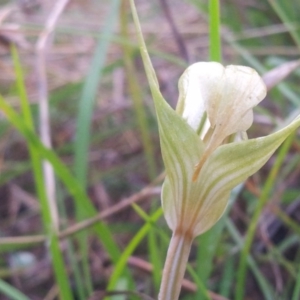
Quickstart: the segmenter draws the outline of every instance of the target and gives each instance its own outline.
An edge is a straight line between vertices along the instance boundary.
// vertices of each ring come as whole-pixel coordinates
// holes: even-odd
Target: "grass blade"
[[[119,5],[119,0],[111,1],[109,12],[105,21],[103,30],[101,30],[105,38],[99,38],[98,42],[90,67],[87,77],[84,83],[79,103],[76,137],[75,146],[75,160],[74,164],[75,170],[75,175],[82,188],[86,190],[88,174],[88,153],[90,141],[90,130],[92,117],[98,86],[102,76],[105,65],[107,52],[110,42],[110,38],[113,32],[113,28],[118,15]],[[90,276],[88,261],[88,246],[86,232],[81,232],[78,236],[80,252],[82,257],[82,264],[83,278],[86,283],[88,295],[92,294],[92,280]],[[82,212],[82,207],[83,203],[75,201],[75,208],[77,221],[83,220],[84,216]],[[79,281],[78,284],[82,284]]]
[[[152,223],[154,223],[160,218],[163,213],[162,209],[160,207],[156,212],[151,215],[150,218],[149,222],[145,223],[143,226],[132,239],[123,251],[121,256],[118,262],[115,267],[113,274],[111,276],[107,289],[109,290],[113,289],[116,285],[118,280],[121,276],[126,264],[129,257],[140,243],[141,243],[142,239],[144,238],[151,228],[153,226]]]
[[[256,279],[259,286],[266,300],[272,300],[274,299],[274,295],[272,291],[271,286],[265,277],[260,271],[254,259],[253,259],[250,254],[247,259],[247,262]],[[239,248],[242,248],[244,244],[244,240],[241,237],[238,231],[233,224],[230,219],[226,219],[226,226],[234,241],[235,241]]]
[[[0,279],[0,290],[3,294],[4,295],[8,297],[12,300],[30,300],[28,297],[23,294],[18,290],[4,281]]]
[[[55,172],[64,184],[76,201],[82,201],[82,210],[86,218],[94,216],[98,213],[97,212],[88,196],[76,179],[65,165],[61,161],[55,152],[45,147],[44,146],[39,139],[28,127],[17,113],[6,103],[4,99],[0,95],[0,108],[10,122],[26,139],[30,144],[39,153],[40,157],[49,161],[53,166]],[[103,222],[99,222],[93,226],[93,227],[98,237],[114,262],[117,262],[120,255],[120,251],[113,238],[109,229]]]
[[[262,192],[259,198],[258,203],[253,216],[250,222],[246,236],[244,246],[241,253],[240,261],[237,276],[237,281],[235,299],[240,300],[244,299],[244,290],[247,268],[247,258],[250,252],[251,245],[255,234],[260,215],[269,198],[269,195],[272,189],[275,182],[275,179],[290,147],[294,138],[295,134],[292,134],[283,144],[279,151],[278,155],[274,164],[267,179]]]
[[[95,101],[99,82],[101,79],[105,65],[107,51],[110,43],[114,25],[118,15],[119,5],[120,0],[112,0],[109,13],[108,13],[102,33],[101,37],[99,40],[92,60],[90,69],[83,87],[80,99],[78,113],[76,137],[76,141],[74,146],[75,152],[75,174],[84,189],[87,184],[88,151],[90,140],[90,134],[91,120]]]
[[[49,247],[53,264],[54,271],[58,286],[59,286],[60,294],[63,299],[70,300],[72,299],[72,295],[62,254],[60,248],[59,241],[56,230],[53,226],[52,220],[46,188],[44,184],[41,157],[39,153],[33,146],[30,140],[26,139],[28,143],[30,155],[38,198],[40,199],[42,217],[44,228],[48,237]],[[28,128],[28,132],[34,133],[33,122],[31,114],[23,77],[22,70],[17,52],[15,48],[12,48],[12,52],[16,75],[21,104],[21,106],[24,122],[21,126]]]
[[[212,61],[221,62],[222,60],[221,48],[220,31],[220,7],[219,0],[209,0],[209,38],[210,42],[209,47],[209,57],[210,61]]]

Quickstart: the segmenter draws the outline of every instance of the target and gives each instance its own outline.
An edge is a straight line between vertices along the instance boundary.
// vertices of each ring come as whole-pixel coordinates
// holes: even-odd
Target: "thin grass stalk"
[[[300,296],[300,269],[298,265],[298,273],[296,279],[296,281],[292,296],[292,300],[298,300]]]
[[[201,300],[212,300],[209,290],[208,291],[204,283],[199,276],[199,274],[195,271],[193,266],[192,265],[188,263],[187,266],[187,272],[195,283],[197,287],[197,291],[200,291],[202,296],[201,296]],[[197,297],[197,299],[199,299],[198,296],[198,292],[195,297]]]
[[[209,0],[209,59],[212,61],[221,62],[222,60],[221,48],[220,29],[220,7],[219,0]]]
[[[84,83],[79,103],[77,125],[76,138],[74,147],[75,149],[75,161],[74,166],[76,176],[84,189],[87,186],[88,164],[88,154],[91,135],[90,135],[92,115],[94,111],[95,100],[98,90],[98,86],[103,74],[107,52],[111,41],[111,36],[113,32],[113,26],[118,15],[119,5],[120,0],[112,0],[108,14],[104,23],[104,27],[101,31],[104,36],[100,35],[98,42],[87,77]],[[78,208],[80,211],[80,204]]]
[[[297,221],[293,220],[290,216],[279,207],[271,207],[271,209],[275,214],[284,224],[285,225],[295,232],[299,237],[300,235],[300,227]]]
[[[60,247],[56,229],[53,225],[51,213],[47,196],[47,192],[44,184],[44,180],[42,168],[42,158],[34,147],[29,139],[27,139],[34,177],[37,193],[40,200],[43,224],[46,232],[48,245],[51,255],[55,275],[62,299],[72,300],[72,295],[64,262]],[[15,48],[12,48],[13,59],[15,66],[15,71],[17,79],[17,86],[20,93],[20,97],[22,113],[24,120],[24,124],[30,132],[34,132],[33,121],[25,87],[23,74],[18,55]]]
[[[162,280],[160,290],[158,297],[159,300],[178,300],[184,276],[193,239],[191,235],[180,232],[175,232],[172,237],[169,246],[164,267],[163,272]]]
[[[261,194],[258,200],[258,203],[253,216],[251,220],[246,234],[244,246],[241,253],[238,271],[237,274],[237,283],[235,293],[235,300],[243,300],[244,298],[246,278],[247,268],[247,259],[250,252],[251,247],[258,223],[260,217],[263,209],[268,201],[270,193],[274,185],[276,177],[283,162],[292,144],[295,134],[291,134],[288,138],[283,144],[279,151],[278,155],[274,164],[267,179]]]
[[[141,243],[143,239],[149,231],[155,222],[160,218],[163,213],[162,209],[160,207],[158,210],[149,217],[149,221],[143,225],[143,226],[136,234],[131,240],[123,251],[121,256],[117,263],[116,262],[115,268],[110,278],[110,280],[108,284],[107,290],[111,290],[115,287],[118,280],[124,271],[125,266],[126,268],[127,261],[129,257],[140,243]]]
[[[247,259],[247,261],[248,265],[257,281],[258,284],[264,296],[264,299],[269,300],[274,300],[274,294],[272,290],[271,285],[268,281],[267,279],[261,272],[255,261],[251,255],[249,255]],[[239,248],[242,249],[244,242],[243,238],[240,236],[239,232],[233,223],[228,217],[225,222],[229,233]]]
[[[86,300],[86,294],[84,285],[82,281],[82,273],[79,267],[76,257],[76,253],[75,248],[70,238],[69,237],[66,241],[66,253],[72,267],[73,272],[73,276],[75,283],[75,290],[79,300]],[[62,188],[58,183],[56,184],[57,188],[57,192],[58,208],[63,219],[67,219],[68,214],[67,213],[67,205],[63,199],[63,193]],[[66,229],[66,225],[60,229],[65,230]]]
[[[290,275],[292,279],[296,279],[297,275],[297,271],[295,267],[296,267],[294,262],[298,260],[295,260],[292,262],[285,258],[283,253],[276,247],[272,245],[271,244],[269,248],[268,246],[269,254],[267,255],[267,259],[269,259],[270,256],[270,260],[275,261],[277,265],[277,266],[282,268]],[[298,251],[297,256],[299,257],[300,252]]]
[[[147,237],[148,241],[148,250],[149,254],[150,262],[153,266],[153,279],[155,290],[156,291],[158,291],[160,285],[161,277],[161,272],[163,265],[158,245],[159,243],[159,238],[156,232],[155,228],[151,227],[150,229]],[[151,211],[152,213],[157,205],[154,205],[154,203],[152,203]]]

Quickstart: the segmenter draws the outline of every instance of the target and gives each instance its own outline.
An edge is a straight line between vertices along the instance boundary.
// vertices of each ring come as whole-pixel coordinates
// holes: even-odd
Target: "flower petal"
[[[230,66],[224,67],[220,64],[215,62],[200,62],[192,65],[188,68],[181,77],[179,83],[179,89],[180,95],[177,109],[187,121],[192,128],[196,131],[200,124],[204,113],[206,110],[211,127],[214,128],[214,133],[211,139],[213,146],[209,146],[214,149],[228,136],[239,131],[246,131],[251,125],[253,121],[252,108],[258,104],[266,95],[266,88],[261,78],[256,71],[248,67],[240,66]]]

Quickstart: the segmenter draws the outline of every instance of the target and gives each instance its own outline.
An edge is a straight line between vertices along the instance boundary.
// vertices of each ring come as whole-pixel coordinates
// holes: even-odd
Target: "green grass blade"
[[[161,216],[164,213],[160,207],[156,212],[151,215],[150,218],[149,222],[145,223],[143,226],[132,239],[123,251],[121,256],[119,260],[115,266],[115,268],[111,277],[107,288],[108,290],[112,290],[116,285],[118,280],[121,276],[126,265],[127,261],[129,257],[140,243],[149,231],[153,225],[151,224],[156,222]]]
[[[86,193],[76,179],[70,172],[68,168],[63,164],[55,152],[45,147],[44,146],[39,139],[28,127],[16,112],[6,103],[4,99],[0,95],[0,109],[6,116],[6,117],[11,123],[26,139],[39,154],[41,158],[48,160],[52,165],[57,176],[59,177],[76,201],[82,201],[82,210],[86,218],[94,216],[98,213],[97,212]],[[103,245],[114,262],[117,262],[120,254],[119,248],[114,241],[110,231],[104,223],[100,222],[92,226]]]
[[[209,0],[209,42],[210,40],[209,49],[209,57],[210,61],[212,61],[221,62],[222,60],[221,48],[220,31],[220,7],[219,0]]]
[[[59,287],[60,294],[63,299],[72,300],[72,294],[69,283],[67,274],[64,263],[63,257],[60,249],[59,240],[55,231],[52,225],[52,219],[43,178],[42,165],[42,161],[38,151],[33,146],[30,140],[26,139],[28,143],[31,162],[32,164],[35,183],[38,196],[40,200],[42,217],[44,228],[48,237],[49,246],[56,280]],[[27,127],[28,132],[34,133],[32,116],[31,115],[29,103],[27,97],[22,71],[18,55],[14,47],[12,48],[12,52],[17,82],[17,85],[21,101],[21,106],[24,122],[21,126],[23,128]]]
[[[300,297],[300,269],[298,266],[298,272],[295,286],[292,296],[292,300],[298,300]]]
[[[102,77],[106,59],[107,51],[110,44],[110,37],[113,33],[113,29],[117,19],[119,8],[119,0],[113,0],[110,4],[110,8],[105,21],[103,29],[101,31],[106,38],[99,38],[93,57],[87,77],[84,83],[79,103],[75,147],[75,160],[74,164],[76,176],[83,189],[86,189],[88,176],[88,154],[91,136],[90,135],[91,122],[94,109],[94,105],[98,89],[99,83]],[[83,280],[86,284],[88,296],[92,293],[92,280],[90,274],[88,262],[88,246],[86,232],[81,232],[78,236],[79,246],[82,259]],[[84,216],[82,212],[82,202],[75,201],[75,208],[77,221],[83,220]]]
[[[224,228],[224,218],[227,216],[223,216],[221,220],[211,229],[197,238],[198,242],[197,263],[197,273],[203,283],[206,285],[208,279],[210,275],[213,268],[213,260],[217,246],[220,240],[221,234]],[[204,297],[203,293],[201,289],[197,293],[197,297],[200,298]]]
[[[264,299],[269,300],[275,300],[270,283],[267,280],[265,276],[260,272],[259,268],[254,260],[250,254],[247,259],[247,262],[252,272],[255,277],[260,288],[264,296]],[[226,226],[230,234],[235,242],[238,246],[240,248],[242,248],[244,244],[244,241],[230,219],[226,219]]]
[[[206,300],[211,300],[211,298],[206,287],[204,283],[199,276],[200,275],[196,272],[194,270],[190,264],[188,262],[187,267],[187,271],[190,275],[194,281],[197,286],[197,296],[196,294],[197,299]],[[201,298],[199,298],[199,295],[201,295]]]
[[[27,94],[26,89],[24,83],[24,78],[22,68],[20,62],[20,60],[16,49],[14,46],[11,48],[12,52],[12,56],[14,64],[14,68],[16,77],[16,83],[18,92],[20,99],[21,109],[24,121],[24,123],[28,125],[27,126],[33,130],[34,130],[34,127],[29,102],[27,98]]]
[[[225,297],[230,297],[230,293],[232,285],[232,284],[234,281],[234,260],[232,257],[228,257],[228,258],[225,262],[223,270],[222,278],[220,284],[220,294]]]
[[[30,300],[30,299],[18,290],[4,281],[0,279],[0,290],[2,294],[8,297],[12,300]]]
[[[106,55],[110,42],[110,38],[113,31],[113,27],[116,22],[118,14],[120,0],[112,0],[109,13],[108,13],[102,33],[105,38],[100,38],[92,60],[90,69],[83,87],[79,104],[77,126],[75,148],[75,174],[84,189],[87,183],[88,152],[90,140],[90,131],[92,115],[99,83],[101,79],[105,65]]]
[[[71,240],[72,239],[68,239],[66,245],[66,250],[67,256],[71,266],[73,272],[73,276],[75,283],[75,289],[74,287],[75,292],[78,297],[79,300],[85,300],[86,298],[84,283],[82,279],[82,273],[80,269],[78,264],[77,259],[75,248]],[[68,214],[67,213],[67,205],[64,200],[63,197],[63,193],[62,188],[60,184],[56,183],[57,191],[57,202],[60,214],[63,219],[67,219]],[[66,229],[66,226],[62,226],[61,229]]]
[[[269,198],[269,195],[272,189],[275,182],[275,179],[284,160],[286,155],[289,150],[293,140],[296,134],[292,134],[283,144],[279,151],[278,155],[274,164],[267,179],[262,192],[259,198],[258,203],[246,234],[245,243],[241,253],[240,261],[238,270],[237,275],[237,281],[235,299],[238,300],[244,300],[244,292],[245,284],[247,269],[247,258],[250,252],[251,247],[252,243],[256,230],[260,215]]]

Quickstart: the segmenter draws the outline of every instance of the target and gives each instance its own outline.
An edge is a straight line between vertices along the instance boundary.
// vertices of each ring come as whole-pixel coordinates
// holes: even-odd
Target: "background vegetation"
[[[0,299],[59,299],[101,299],[108,295],[112,300],[135,299],[151,299],[156,297],[170,233],[161,212],[159,197],[163,169],[154,110],[138,49],[128,1],[35,0],[31,1],[0,1],[0,235]],[[193,247],[187,274],[182,293],[182,299],[269,299],[300,299],[300,216],[300,139],[296,132],[277,152],[261,171],[232,192],[228,212],[214,228],[196,240]],[[225,0],[221,2],[221,22],[222,58],[224,64],[241,64],[253,67],[268,80],[270,91],[260,107],[255,109],[255,120],[248,137],[263,136],[281,127],[300,111],[299,64],[300,42],[299,1],[273,0],[256,1]],[[160,83],[162,93],[174,108],[178,97],[177,84],[179,77],[188,64],[199,61],[207,61],[214,45],[209,45],[209,20],[213,19],[206,0],[160,0],[152,1],[136,0],[144,34]],[[276,72],[266,73],[276,67]]]

